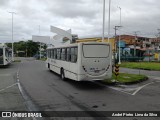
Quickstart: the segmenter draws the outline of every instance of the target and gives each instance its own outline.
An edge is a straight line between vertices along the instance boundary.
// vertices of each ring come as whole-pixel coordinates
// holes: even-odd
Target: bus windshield
[[[0,56],[3,56],[3,50],[4,49],[0,48]]]
[[[84,44],[82,50],[83,48],[83,56],[86,58],[107,58],[109,56],[110,50],[110,46],[109,45],[101,44]]]

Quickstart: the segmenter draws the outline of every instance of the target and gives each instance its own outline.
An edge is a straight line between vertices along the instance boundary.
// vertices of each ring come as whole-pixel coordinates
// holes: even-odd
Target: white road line
[[[149,85],[154,83],[156,82],[152,82],[148,83],[142,86],[138,87],[138,89],[131,95],[134,95],[140,91],[140,90]]]
[[[149,85],[157,82],[160,82],[160,77],[154,76],[147,76],[154,79],[155,79],[157,80],[146,84],[139,87],[136,87],[129,90],[134,92],[128,92],[127,90],[125,91],[125,89],[128,89],[126,88],[124,88],[124,90],[123,90],[115,86],[115,87],[103,85],[104,84],[96,83],[98,84],[109,88],[123,93],[128,94],[133,96],[137,94],[140,90]]]
[[[120,88],[115,87],[107,86],[103,84],[95,82],[95,83],[105,87],[108,88],[121,92],[127,94],[132,95],[132,93],[127,92],[123,90],[118,89]]]
[[[10,88],[18,84],[16,83],[15,83],[11,85],[6,87],[6,88],[1,89],[0,92],[2,91],[6,91],[5,90]]]
[[[23,90],[20,83],[19,76],[19,70],[18,68],[17,75],[17,82],[19,90],[23,98],[26,100],[25,97]],[[36,118],[32,117],[33,120],[39,120]],[[29,111],[31,111],[31,110],[28,106]],[[27,104],[26,103],[26,105],[27,105]]]
[[[127,92],[123,90],[118,89],[118,88],[111,87],[107,86],[110,88],[117,91],[127,94],[132,95],[132,93]]]

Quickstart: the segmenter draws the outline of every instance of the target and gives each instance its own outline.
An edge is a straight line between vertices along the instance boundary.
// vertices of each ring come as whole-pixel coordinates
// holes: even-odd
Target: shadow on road
[[[12,68],[16,65],[14,64],[9,64],[7,65],[0,65],[0,69],[3,69]]]
[[[68,79],[65,81],[70,84],[79,89],[88,90],[101,89],[107,88],[106,87],[96,83],[97,82],[89,81],[76,81]]]
[[[102,85],[95,81],[77,81],[69,79],[64,80],[66,81],[61,80],[61,79],[62,78],[58,79],[59,80],[73,86],[74,87],[78,89],[86,90],[101,89],[106,89],[106,87]],[[60,75],[52,71],[50,71],[50,72],[58,77],[60,77]]]

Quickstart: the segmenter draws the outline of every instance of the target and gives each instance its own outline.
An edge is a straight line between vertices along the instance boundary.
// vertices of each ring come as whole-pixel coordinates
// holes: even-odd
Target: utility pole
[[[103,23],[102,28],[103,26],[102,35],[102,42],[104,42],[104,38],[105,24],[105,0],[103,0]],[[108,19],[108,42],[109,44],[110,31],[110,12],[111,0],[109,0],[109,12],[108,16],[109,14]]]
[[[17,14],[14,12],[8,12],[12,14],[12,61],[14,61],[14,50],[13,41],[14,43],[13,38],[13,14]]]
[[[119,60],[118,64],[121,64],[120,53],[120,42],[121,36],[119,34]],[[120,27],[121,25],[121,7],[117,7],[120,9]]]
[[[134,58],[136,55],[136,49],[137,37],[137,33],[140,31],[135,31],[134,33],[135,37],[134,48]]]
[[[111,4],[111,0],[109,0],[109,12],[108,16],[109,14],[108,19],[108,44],[110,41],[109,42],[110,37],[110,10]]]
[[[116,64],[116,61],[115,60],[117,59],[116,54],[118,52],[117,49],[118,51],[117,46],[117,38],[116,40],[117,36],[117,31],[119,27],[122,27],[120,26],[115,26],[114,31],[115,29],[115,35],[114,48],[114,64]]]
[[[102,34],[102,42],[104,42],[104,36],[105,24],[105,0],[103,0],[103,20],[102,29],[103,27]]]

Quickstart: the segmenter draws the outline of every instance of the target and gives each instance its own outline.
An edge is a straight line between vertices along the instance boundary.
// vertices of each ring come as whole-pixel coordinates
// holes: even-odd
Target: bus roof
[[[64,45],[59,46],[49,47],[47,49],[57,48],[70,47],[78,46],[78,44],[106,44],[110,45],[110,43],[105,43],[107,42],[103,43],[105,42],[80,42],[82,43],[77,43]]]

